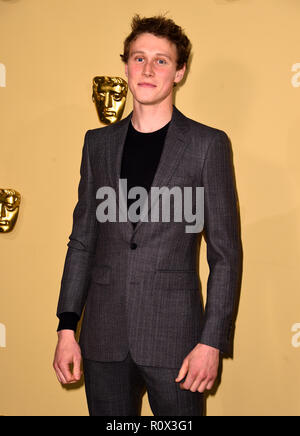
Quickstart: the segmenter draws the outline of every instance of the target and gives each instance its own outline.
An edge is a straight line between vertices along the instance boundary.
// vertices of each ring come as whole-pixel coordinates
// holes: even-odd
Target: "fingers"
[[[73,377],[69,368],[69,364],[58,362],[54,362],[53,366],[55,370],[58,381],[63,384],[67,384],[71,382],[73,379]]]
[[[184,382],[180,383],[180,388],[194,392],[198,391],[202,393],[207,389],[211,389],[214,383],[215,379],[211,379],[208,375],[204,373],[200,373],[192,368],[189,368],[189,362],[188,358],[184,360],[177,377],[174,381],[179,382],[185,378]]]
[[[59,368],[56,368],[55,370],[58,381],[62,384],[67,384],[67,382],[65,378]]]
[[[195,389],[199,392],[202,393],[206,390],[209,390],[208,385],[210,383],[208,379],[207,378],[205,379],[199,383],[199,386]]]
[[[213,347],[201,344],[198,344],[188,355],[184,360],[176,381],[180,381],[185,375],[185,380],[180,383],[180,388],[195,392],[197,391],[202,393],[206,390],[210,390],[212,388],[217,377],[219,362],[219,350]]]
[[[80,380],[82,373],[80,369],[81,363],[81,352],[79,347],[77,343],[74,339],[67,336],[62,336],[59,340],[56,348],[55,353],[53,364],[54,369],[57,377],[60,383],[65,384],[74,383]]]
[[[75,381],[79,381],[81,377],[82,373],[80,367],[81,363],[81,359],[79,358],[74,358],[73,374]]]
[[[187,376],[184,382],[180,384],[180,387],[181,389],[192,390],[195,385],[197,387],[193,391],[197,390],[198,385],[201,380],[198,375],[197,372],[190,368]]]
[[[188,370],[188,359],[184,359],[184,360],[178,374],[177,378],[175,380],[176,382],[180,382],[186,375]]]
[[[195,370],[193,367],[190,367],[188,373],[184,382],[179,384],[181,389],[190,390],[191,392],[195,392],[197,391],[201,393],[202,393],[206,390],[210,390],[213,386],[216,378],[216,376],[211,374],[208,374],[205,372]]]
[[[215,379],[211,380],[209,380],[205,389],[207,390],[211,390],[215,382]],[[202,392],[204,391],[199,391]]]
[[[70,369],[70,365],[67,363],[65,362],[60,365],[60,369],[67,383],[70,383],[74,381],[74,377]]]
[[[200,388],[201,387],[205,389],[206,383],[205,385],[206,379],[207,378],[202,379],[202,378],[197,377],[193,382],[190,388],[190,391],[195,392],[198,390],[199,392],[203,392],[201,389],[201,391],[199,390]]]
[[[80,380],[82,373],[80,369],[81,359],[79,358],[75,358],[73,364],[74,362],[73,369],[73,375],[70,368],[70,363],[66,362],[55,361],[53,365],[54,368],[59,382],[63,384],[75,383],[76,382]]]

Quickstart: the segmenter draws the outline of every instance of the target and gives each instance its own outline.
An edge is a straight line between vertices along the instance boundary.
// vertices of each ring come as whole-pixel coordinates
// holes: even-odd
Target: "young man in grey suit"
[[[229,141],[225,132],[186,118],[172,103],[174,85],[183,80],[190,51],[190,41],[179,26],[164,17],[140,18],[137,14],[132,21],[132,31],[124,43],[123,60],[130,90],[133,96],[133,111],[121,122],[86,132],[82,158],[78,202],[74,210],[73,223],[64,269],[57,312],[59,318],[58,341],[53,364],[59,381],[64,384],[77,382],[81,376],[80,364],[82,360],[88,406],[90,415],[123,416],[139,415],[142,396],[146,389],[153,415],[186,416],[200,416],[203,412],[203,392],[213,387],[218,371],[220,353],[230,353],[230,342],[238,291],[241,255],[238,208]],[[141,220],[100,221],[97,213],[99,202],[98,188],[108,186],[116,192],[117,208],[121,206],[122,193],[119,189],[119,179],[127,179],[128,187],[141,186],[149,193],[152,187],[204,187],[204,227],[199,231],[186,232],[186,221]],[[203,234],[207,244],[207,258],[210,270],[207,286],[207,300],[204,310],[201,295],[201,283],[198,278],[198,249]],[[85,306],[79,344],[75,339],[76,325]],[[194,212],[197,205],[193,196],[190,205]]]

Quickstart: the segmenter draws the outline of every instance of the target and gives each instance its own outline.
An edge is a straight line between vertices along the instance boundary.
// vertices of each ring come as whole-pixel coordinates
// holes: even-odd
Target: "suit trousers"
[[[180,389],[179,383],[174,381],[177,376],[180,368],[165,368],[139,365],[134,362],[129,352],[126,359],[122,361],[112,362],[102,362],[83,359],[83,369],[84,373],[86,397],[90,416],[140,416],[141,411],[142,397],[147,389],[149,403],[154,416],[202,416],[203,412],[203,393]]]

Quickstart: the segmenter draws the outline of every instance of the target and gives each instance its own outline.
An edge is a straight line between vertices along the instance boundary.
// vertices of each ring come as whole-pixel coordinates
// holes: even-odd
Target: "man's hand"
[[[198,344],[186,357],[183,362],[177,377],[174,381],[179,382],[186,376],[186,378],[184,382],[180,384],[181,389],[186,389],[194,392],[198,391],[202,393],[207,389],[208,390],[212,388],[218,373],[219,359],[219,350],[204,344]]]
[[[53,364],[57,377],[60,383],[65,384],[74,383],[80,380],[82,373],[80,369],[81,361],[81,351],[79,346],[75,338],[75,334],[73,330],[62,330],[58,332],[58,342],[55,353]],[[73,364],[73,375],[70,368],[70,367],[71,364]]]

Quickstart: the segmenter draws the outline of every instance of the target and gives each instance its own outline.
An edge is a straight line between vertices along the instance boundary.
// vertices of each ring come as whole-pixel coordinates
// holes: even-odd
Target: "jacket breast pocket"
[[[91,281],[102,285],[106,285],[110,284],[111,280],[111,267],[108,265],[95,265],[92,271],[91,277]]]
[[[196,270],[156,270],[154,278],[154,289],[169,290],[182,290],[182,291],[195,289],[199,289],[199,281],[198,274]]]

